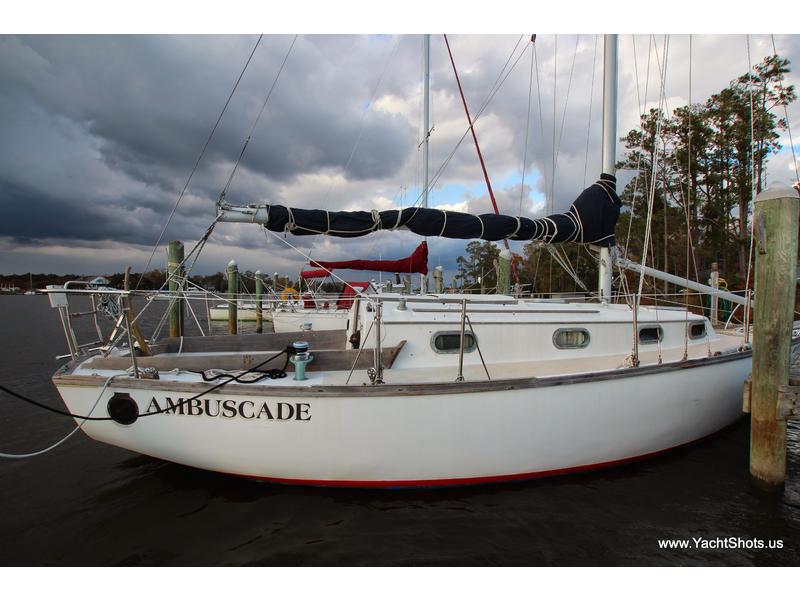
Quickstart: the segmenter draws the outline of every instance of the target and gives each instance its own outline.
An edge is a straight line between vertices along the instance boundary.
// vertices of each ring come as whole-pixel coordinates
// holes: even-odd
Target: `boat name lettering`
[[[203,399],[198,398],[186,400],[182,398],[173,399],[166,396],[161,402],[154,396],[147,407],[147,412],[162,411],[167,415],[202,416],[228,418],[259,419],[287,421],[291,420],[304,421],[311,421],[310,403],[298,403],[278,402],[271,405],[265,401],[253,401],[247,400],[239,402],[235,400]]]

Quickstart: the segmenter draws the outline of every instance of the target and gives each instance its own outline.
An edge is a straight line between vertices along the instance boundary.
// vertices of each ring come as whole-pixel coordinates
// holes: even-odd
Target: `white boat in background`
[[[370,282],[345,282],[342,291],[338,297],[332,298],[323,296],[316,298],[308,294],[303,294],[302,303],[277,307],[272,314],[274,333],[285,333],[305,331],[324,331],[339,330],[344,331],[347,327],[349,314],[355,298],[366,293],[371,287]]]
[[[32,273],[29,273],[29,288],[25,293],[24,291],[24,295],[28,296],[32,296],[36,295],[36,291],[34,290],[32,278]]]
[[[256,306],[254,302],[245,302],[239,301],[237,304],[237,320],[242,321],[256,321]],[[209,309],[210,319],[213,321],[228,321],[228,303],[220,303]],[[273,312],[270,304],[265,303],[262,308],[262,321],[267,322],[272,321]]]
[[[362,259],[335,261],[312,261],[311,268],[300,272],[301,287],[304,281],[308,286],[308,290],[301,295],[302,304],[276,307],[273,317],[274,332],[285,333],[301,331],[316,331],[343,330],[348,327],[349,312],[355,297],[378,291],[375,286],[369,282],[345,281],[334,275],[332,269],[340,269],[394,273],[399,277],[399,273],[417,273],[424,276],[428,273],[428,242],[422,241],[409,256],[399,259],[374,260]],[[341,291],[337,297],[320,294],[321,286],[319,282],[328,279],[342,284]],[[318,282],[315,290],[313,281]]]
[[[345,330],[347,325],[347,318],[350,311],[331,309],[317,309],[299,308],[295,310],[284,308],[278,308],[272,316],[273,328],[276,333],[282,333],[308,331],[316,331]]]

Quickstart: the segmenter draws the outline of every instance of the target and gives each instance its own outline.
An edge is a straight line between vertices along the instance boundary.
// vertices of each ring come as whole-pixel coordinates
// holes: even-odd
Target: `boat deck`
[[[154,348],[154,356],[137,358],[139,368],[151,367],[158,370],[160,379],[184,382],[203,382],[201,372],[212,369],[238,371],[252,368],[286,348],[298,336],[293,333],[193,338],[169,339]],[[314,359],[307,367],[308,380],[298,381],[293,378],[294,366],[290,363],[286,366],[287,377],[282,379],[266,379],[248,386],[281,386],[360,385],[370,383],[366,372],[374,363],[373,350],[368,348],[362,350],[342,349],[342,331],[316,331],[304,336],[309,342]],[[543,378],[627,369],[629,357],[627,353],[602,356],[562,358],[547,360],[511,360],[472,364],[463,365],[463,375],[466,382]],[[453,355],[452,365],[405,368],[392,368],[404,345],[402,343],[381,349],[385,384],[397,385],[454,382],[458,373],[458,354]],[[117,354],[107,357],[95,356],[73,365],[67,375],[103,378],[126,371],[133,364],[128,354]],[[716,355],[738,353],[743,343],[742,335],[727,331],[709,339],[708,343],[688,345],[688,360],[694,360]],[[649,347],[639,352],[640,366],[652,366],[664,363],[682,363],[683,349]],[[264,369],[283,367],[286,358],[280,357],[265,365]]]

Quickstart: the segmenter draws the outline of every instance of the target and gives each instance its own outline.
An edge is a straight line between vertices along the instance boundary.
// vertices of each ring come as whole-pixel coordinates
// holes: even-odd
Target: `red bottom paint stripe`
[[[548,477],[609,468],[640,461],[655,457],[702,441],[715,434],[710,435],[672,447],[637,456],[586,465],[542,471],[490,476],[477,477],[418,480],[320,480],[271,477],[241,474],[230,474],[237,476],[260,481],[273,483],[319,487],[366,488],[409,488],[467,486],[538,479]]]

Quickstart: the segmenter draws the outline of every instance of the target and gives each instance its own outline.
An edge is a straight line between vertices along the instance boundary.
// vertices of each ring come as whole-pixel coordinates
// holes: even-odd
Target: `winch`
[[[307,365],[314,360],[314,356],[309,353],[309,344],[305,341],[297,341],[292,344],[292,353],[289,360],[295,367],[295,374],[294,379],[297,381],[307,380],[306,371]]]

